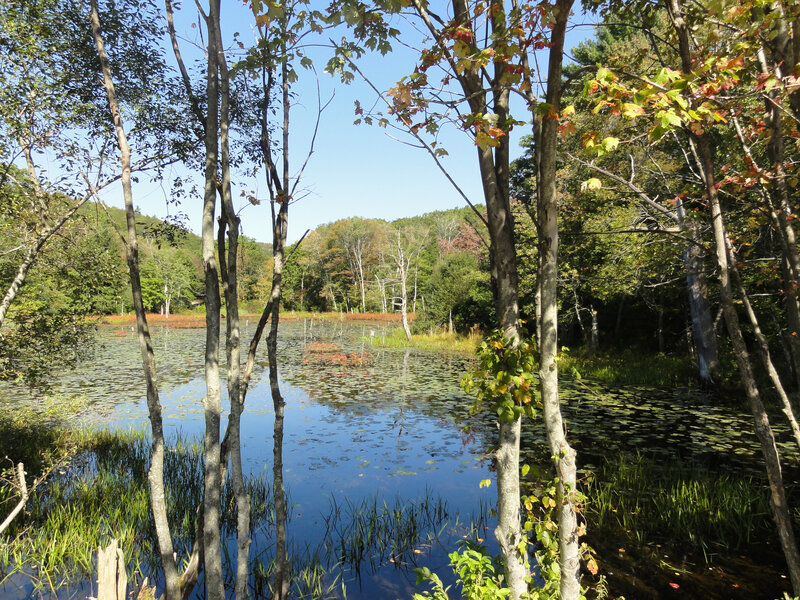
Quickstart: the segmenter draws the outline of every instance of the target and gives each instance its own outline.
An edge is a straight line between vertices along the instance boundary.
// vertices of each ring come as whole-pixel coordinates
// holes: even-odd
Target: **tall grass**
[[[99,430],[73,434],[67,437],[76,450],[71,461],[54,473],[48,483],[35,491],[28,504],[28,513],[15,522],[8,543],[0,544],[0,580],[11,572],[27,575],[35,587],[53,590],[54,595],[62,586],[93,580],[96,568],[94,561],[97,547],[117,537],[126,559],[128,572],[134,584],[147,576],[158,585],[160,568],[150,507],[147,474],[150,458],[150,436],[143,430],[118,431]],[[325,532],[319,547],[309,548],[293,544],[290,550],[293,595],[300,598],[323,598],[343,595],[346,574],[356,575],[392,563],[398,566],[414,563],[414,556],[449,525],[446,503],[429,491],[415,500],[384,500],[377,495],[359,500],[331,498],[328,516],[323,516]],[[194,536],[195,512],[202,496],[202,457],[200,443],[179,435],[169,441],[165,462],[168,514],[179,563],[188,556]],[[270,583],[273,566],[274,504],[271,486],[265,474],[248,477],[245,483],[251,498],[251,534],[254,539],[250,587],[255,597],[271,597]],[[223,548],[234,538],[236,525],[235,503],[230,481],[226,483],[221,500]],[[232,582],[234,564],[226,560],[226,575]]]
[[[13,524],[13,539],[0,550],[0,561],[5,569],[34,574],[42,583],[55,588],[71,580],[90,578],[94,571],[93,556],[99,544],[105,546],[113,537],[118,539],[132,576],[141,577],[159,572],[154,525],[151,517],[147,473],[150,457],[150,439],[143,429],[123,432],[102,430],[77,434],[75,442],[82,450],[44,486],[30,497],[27,515]],[[172,442],[165,457],[165,479],[168,483],[168,514],[179,559],[188,555],[193,540],[195,512],[202,496],[202,469],[201,448],[197,442],[178,436]],[[272,514],[272,496],[270,488],[263,475],[247,479],[254,525],[264,523]],[[223,510],[223,528],[226,535],[235,530],[235,514],[230,510]],[[223,491],[222,507],[234,505],[232,487],[229,481]]]
[[[374,496],[353,502],[346,498],[341,504],[332,498],[329,514],[326,520],[325,546],[335,550],[337,561],[358,572],[364,564],[375,568],[390,561],[396,564],[414,562],[414,555],[419,552],[419,545],[428,543],[437,537],[441,528],[447,525],[448,512],[445,501],[426,490],[425,495],[411,503],[396,497],[391,503]]]
[[[562,351],[558,358],[560,372],[567,374],[571,372],[578,374],[582,377],[607,385],[643,385],[657,387],[695,386],[698,379],[697,369],[690,357],[661,354],[647,354],[630,348],[613,352],[591,352],[584,348],[573,351]]]
[[[771,524],[768,492],[763,482],[748,476],[717,472],[698,465],[675,462],[668,464],[640,456],[625,456],[606,462],[598,471],[588,490],[590,530],[621,529],[641,544],[669,544],[686,546],[700,550],[707,556],[716,550],[744,550],[763,532],[770,530]]]
[[[427,351],[474,355],[477,347],[482,338],[479,334],[462,335],[453,333],[440,332],[413,334],[411,341],[407,340],[402,329],[395,328],[382,335],[362,338],[373,347],[406,348],[412,348]]]

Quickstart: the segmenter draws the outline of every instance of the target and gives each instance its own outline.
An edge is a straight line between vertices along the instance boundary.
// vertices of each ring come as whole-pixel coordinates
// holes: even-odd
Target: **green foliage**
[[[712,470],[695,464],[685,464],[673,461],[666,465],[661,461],[637,455],[608,460],[598,470],[588,492],[591,499],[588,510],[597,530],[608,532],[620,530],[627,532],[640,544],[673,544],[686,545],[702,550],[707,559],[717,549],[744,549],[751,545],[755,539],[771,530],[769,495],[762,481],[746,476]]]
[[[558,597],[560,578],[558,531],[558,524],[555,517],[555,509],[557,505],[557,486],[555,481],[548,481],[543,484],[535,487],[531,493],[522,497],[522,502],[526,518],[523,524],[523,531],[534,534],[537,542],[534,551],[537,572],[543,583],[542,587],[533,587],[531,594],[532,600],[546,600]],[[526,473],[528,466],[523,466],[523,477]]]
[[[483,545],[467,540],[461,540],[458,551],[449,554],[450,565],[458,576],[457,585],[461,587],[461,593],[458,597],[468,600],[502,600],[509,597],[509,589],[502,587],[501,579],[502,567],[497,559],[488,555]],[[417,586],[424,581],[428,581],[432,589],[421,594],[414,594],[414,600],[450,600],[448,593],[450,587],[445,588],[440,578],[427,567],[414,569],[417,576]]]
[[[425,285],[427,290],[426,297],[427,301],[426,308],[427,315],[438,325],[447,324],[451,314],[456,330],[464,331],[475,324],[487,328],[494,320],[494,305],[491,290],[489,274],[480,268],[479,258],[473,254],[464,252],[452,252],[445,255],[435,263],[432,272]]]
[[[477,399],[475,410],[483,403],[496,413],[500,419],[511,422],[524,415],[534,418],[541,401],[535,395],[535,351],[532,341],[522,340],[517,344],[503,337],[502,331],[493,331],[480,345],[477,351],[480,364],[479,369],[466,375],[463,379],[462,386],[467,393],[473,393]]]
[[[575,376],[611,386],[630,385],[644,385],[662,388],[671,388],[679,386],[691,387],[697,380],[697,370],[690,357],[660,354],[655,354],[632,348],[613,352],[592,352],[585,349],[573,350],[562,348],[559,357],[559,368],[566,373],[571,373]]]

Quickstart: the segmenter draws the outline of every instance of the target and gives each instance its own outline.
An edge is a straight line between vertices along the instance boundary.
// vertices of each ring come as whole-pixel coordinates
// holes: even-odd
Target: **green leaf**
[[[581,183],[581,191],[593,190],[602,189],[602,182],[597,178],[591,178]]]

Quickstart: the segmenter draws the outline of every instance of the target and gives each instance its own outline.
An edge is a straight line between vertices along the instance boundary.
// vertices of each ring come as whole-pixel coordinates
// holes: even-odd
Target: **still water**
[[[322,545],[332,511],[370,499],[396,506],[434,498],[445,507],[446,516],[427,524],[414,551],[399,561],[389,556],[365,556],[362,565],[340,565],[336,577],[345,584],[347,598],[409,598],[415,590],[413,567],[428,565],[448,583],[447,555],[466,534],[484,538],[493,552],[492,522],[487,513],[495,498],[494,487],[480,488],[479,481],[493,477],[490,454],[496,429],[491,415],[469,416],[470,398],[459,389],[459,380],[472,363],[469,357],[381,347],[384,326],[314,320],[282,323],[279,344],[281,388],[286,404],[284,443],[284,477],[291,510],[288,532],[291,547],[298,551]],[[622,451],[644,451],[665,456],[698,459],[733,468],[758,469],[758,450],[747,416],[741,409],[711,402],[691,390],[605,389],[587,382],[563,381],[562,392],[568,433],[584,468],[606,456]],[[131,328],[101,329],[94,357],[58,378],[51,393],[84,396],[89,407],[79,419],[87,424],[120,428],[139,428],[149,425],[138,342]],[[200,438],[204,427],[202,414],[204,329],[155,328],[153,336],[165,424],[168,433]],[[247,473],[272,475],[272,403],[266,373],[266,350],[261,348],[242,423],[243,456]],[[307,346],[311,341],[333,343],[344,352],[370,353],[371,361],[361,366],[327,365],[308,360]],[[547,460],[542,427],[528,423],[523,432],[523,445],[530,461]],[[256,550],[270,547],[269,531],[257,530],[253,542]],[[5,397],[27,402],[26,394],[5,388]],[[241,337],[247,344],[255,323],[247,322]],[[778,426],[781,444],[789,444],[787,433]],[[5,588],[0,593],[4,598],[21,597]],[[343,597],[341,584],[333,594]]]

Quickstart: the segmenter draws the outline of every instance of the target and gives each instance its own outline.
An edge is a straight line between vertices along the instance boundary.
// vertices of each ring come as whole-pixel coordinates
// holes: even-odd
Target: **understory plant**
[[[480,364],[477,370],[465,375],[462,385],[467,392],[473,392],[478,400],[471,410],[476,411],[486,405],[497,414],[498,419],[508,422],[523,416],[535,418],[541,406],[541,400],[536,393],[536,379],[534,372],[536,361],[535,345],[530,341],[522,340],[516,344],[504,337],[501,332],[495,331],[482,342],[478,350]],[[521,497],[525,517],[520,542],[522,556],[526,556],[531,537],[535,538],[534,550],[537,578],[529,576],[527,597],[536,600],[548,600],[558,598],[560,593],[560,580],[558,526],[555,515],[559,500],[558,479],[547,480],[539,476],[540,484],[533,486],[530,494]],[[450,564],[457,576],[457,584],[461,589],[460,597],[470,600],[492,600],[509,597],[510,591],[505,585],[501,561],[487,555],[485,547],[468,541],[462,541],[459,551],[450,554]],[[414,599],[449,600],[450,586],[445,587],[440,578],[426,568],[417,569],[418,582],[427,581],[432,589],[415,595]],[[590,556],[587,565],[591,572],[596,573],[596,564]],[[520,471],[523,479],[530,470],[527,465],[523,465]],[[584,543],[580,549],[585,559],[590,551]],[[584,496],[575,493],[579,504],[583,504]],[[582,535],[584,528],[577,532]]]

